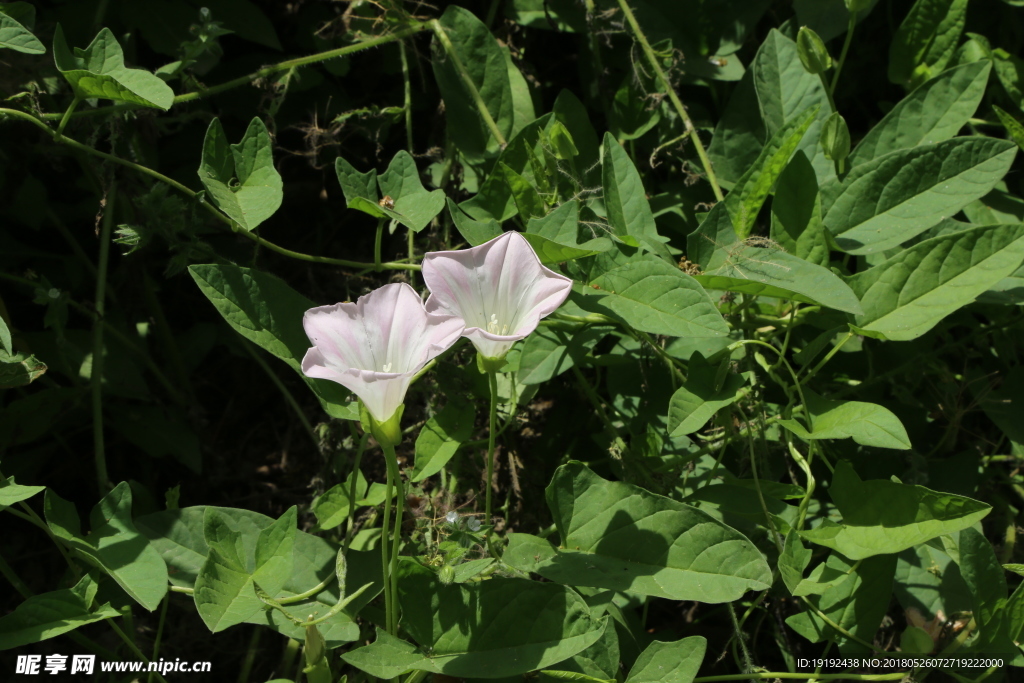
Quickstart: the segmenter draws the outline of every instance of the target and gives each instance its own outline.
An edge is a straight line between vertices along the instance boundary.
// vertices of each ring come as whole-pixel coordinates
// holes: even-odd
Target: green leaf
[[[815,169],[820,183],[835,175],[834,165],[826,159],[818,142],[822,124],[832,110],[826,93],[819,76],[808,73],[799,61],[797,44],[776,29],[772,29],[759,49],[752,64],[754,88],[756,92],[757,100],[767,133],[766,138],[773,136],[805,112],[818,107],[816,116],[806,131],[797,148],[805,153]]]
[[[239,527],[233,517],[220,514],[216,508],[207,508],[204,519],[204,538],[210,551],[197,576],[193,596],[200,616],[213,633],[250,619],[262,606],[254,591],[254,582],[271,595],[278,593],[292,572],[294,557],[293,553],[296,529],[296,509],[293,505],[278,521],[254,534]]]
[[[832,180],[821,186],[823,220],[839,248],[851,254],[869,254],[890,249],[914,237],[989,192],[1008,171],[1016,155],[1016,146],[1008,141],[977,137],[966,137],[899,150],[854,167],[845,178]]]
[[[168,577],[167,567],[159,554],[136,528],[132,520],[132,494],[128,482],[121,482],[94,507],[90,515],[91,533],[82,536],[78,514],[73,504],[61,498],[49,488],[45,492],[44,509],[47,524],[57,538],[84,560],[109,574],[127,594],[151,612],[157,608],[167,591]]]
[[[471,403],[461,400],[451,399],[445,407],[429,419],[419,433],[415,443],[415,466],[410,476],[412,482],[419,482],[439,472],[455,454],[463,442],[471,438],[476,413],[475,406]]]
[[[827,267],[830,261],[829,247],[821,215],[821,201],[814,169],[803,152],[797,152],[778,178],[771,208],[771,228],[770,237],[789,253],[813,264]]]
[[[314,392],[329,415],[343,419],[358,419],[358,413],[351,409],[348,399],[349,394],[341,385],[325,380],[307,378],[301,372],[301,360],[311,345],[302,326],[302,313],[315,305],[277,277],[252,269],[232,265],[198,264],[189,267],[189,271],[199,287],[231,327],[244,337],[284,361],[301,376]]]
[[[520,217],[524,220],[543,217],[546,211],[543,200],[537,190],[528,180],[506,165],[499,162],[505,180],[509,187]]]
[[[779,574],[790,593],[796,596],[801,584],[805,582],[802,574],[809,564],[813,553],[803,545],[796,530],[791,528],[786,534],[783,552],[779,557],[778,564]]]
[[[989,60],[968,63],[946,70],[917,88],[901,100],[870,130],[849,156],[848,161],[851,168],[893,151],[942,141],[954,137],[974,114],[985,92],[991,68]]]
[[[53,591],[30,597],[16,607],[14,611],[0,618],[0,651],[37,643],[63,634],[90,623],[122,616],[106,602],[92,611],[91,606],[98,588],[89,575],[85,575],[74,588]]]
[[[831,271],[783,251],[778,244],[759,236],[740,241],[737,237],[727,212],[720,201],[709,213],[699,228],[688,236],[687,257],[703,266],[703,272],[693,277],[707,289],[719,289],[818,304],[846,312],[862,313],[861,306],[851,288]]]
[[[376,631],[376,640],[371,644],[344,653],[340,656],[345,662],[377,678],[384,680],[391,680],[410,670],[420,670],[439,673],[437,667],[413,645],[382,630],[378,627]]]
[[[897,416],[887,409],[879,405],[860,401],[835,401],[826,399],[804,387],[803,392],[807,401],[806,408],[813,420],[813,432],[807,429],[794,419],[781,420],[780,424],[801,438],[807,440],[852,438],[855,442],[865,446],[906,450],[912,447],[905,429]]]
[[[14,19],[30,30],[35,30],[36,14],[36,8],[28,2],[21,0],[18,0],[0,5],[0,13],[4,14]]]
[[[705,656],[707,641],[703,636],[693,636],[674,642],[652,641],[636,660],[626,679],[626,683],[691,683],[698,672]]]
[[[40,361],[34,356],[22,353],[10,355],[0,349],[0,389],[13,388],[27,385],[34,381],[47,372],[48,366]]]
[[[639,74],[629,73],[614,94],[611,105],[609,127],[614,133],[614,137],[619,140],[631,140],[639,138],[658,124],[661,119],[660,103],[656,100],[652,101],[647,96],[647,86],[652,85],[652,78],[644,78],[642,83],[638,82]]]
[[[1019,148],[1024,149],[1024,125],[1010,114],[996,105],[992,105],[993,109],[997,115],[1000,121],[1006,129],[1012,140],[1016,143]]]
[[[477,220],[469,217],[452,199],[448,197],[447,205],[454,224],[462,237],[473,247],[483,244],[501,235],[503,231],[500,224],[493,219]]]
[[[855,565],[841,556],[833,553],[826,562],[829,572],[838,575],[849,574],[849,577],[821,595],[808,598],[812,604],[832,621],[848,632],[867,642],[871,642],[887,610],[890,601],[896,562],[895,554],[869,558]],[[831,640],[838,643],[840,652],[845,654],[867,652],[860,644],[845,637],[830,626],[814,612],[807,611],[785,619],[786,623],[798,633],[812,642]]]
[[[1019,108],[1024,108],[1024,61],[1018,56],[1001,49],[991,51],[991,56],[994,70],[1000,83],[1012,102]]]
[[[520,356],[517,380],[526,385],[541,384],[583,362],[589,351],[614,328],[594,326],[575,332],[570,332],[552,327],[539,327],[524,341]]]
[[[707,152],[723,189],[730,189],[755,161],[768,136],[760,111],[757,94],[754,85],[754,69],[748,69],[734,90],[717,124]]]
[[[491,219],[502,222],[513,218],[518,212],[509,184],[505,179],[501,164],[510,168],[536,186],[540,186],[543,181],[537,177],[537,165],[530,160],[542,158],[550,147],[547,141],[550,129],[558,121],[553,114],[549,113],[528,124],[511,139],[506,148],[498,155],[497,163],[483,181],[477,194],[459,205],[470,217],[481,221]]]
[[[1024,257],[1024,224],[1010,224],[978,227],[929,239],[899,253],[880,264],[846,279],[860,300],[865,312],[857,317],[857,325],[867,330],[881,332],[889,339],[903,341],[917,338],[932,328],[946,316],[968,303],[1017,269]]]
[[[371,206],[376,206],[378,201],[377,178],[376,168],[364,173],[359,172],[344,159],[339,156],[335,161],[335,169],[338,180],[349,208],[355,208],[352,203],[357,199],[365,199]],[[370,214],[380,218],[382,212]]]
[[[888,75],[890,82],[912,86],[945,68],[955,51],[964,27],[968,0],[917,0],[893,37],[890,49]]]
[[[739,599],[747,590],[763,590],[771,584],[771,571],[760,552],[741,534],[698,509],[621,482],[605,481],[578,461],[559,467],[546,493],[562,543],[558,549],[539,537],[519,533],[511,534],[503,559],[511,566],[536,573],[558,583],[603,588],[677,600],[697,600],[711,604]]]
[[[595,308],[608,310],[634,328],[653,334],[699,337],[724,336],[729,330],[707,293],[698,282],[675,267],[652,255],[646,255],[638,260],[628,261],[607,271],[591,282],[587,299],[596,299]]]
[[[0,48],[6,48],[29,54],[45,54],[46,50],[42,43],[24,26],[15,18],[0,10]]]
[[[854,561],[880,554],[896,553],[942,535],[970,527],[991,512],[991,506],[966,497],[933,491],[922,486],[908,485],[886,480],[862,481],[848,461],[840,461],[836,467],[829,493],[842,515],[842,525],[826,520],[817,528],[801,532],[802,537],[814,543],[832,548]]]
[[[74,55],[65,41],[62,27],[58,23],[54,35],[53,50],[56,67],[71,85],[76,97],[80,99],[99,98],[168,110],[173,103],[174,94],[170,87],[160,78],[144,70],[125,68],[122,49],[110,29],[102,29],[86,49],[74,48]]]
[[[251,231],[271,216],[280,207],[283,196],[283,181],[274,166],[270,136],[263,122],[257,117],[251,121],[244,136],[239,143],[229,145],[219,118],[211,122],[205,137],[201,164],[198,170],[199,178],[216,205],[245,230]]]
[[[742,375],[729,372],[722,376],[722,382],[717,380],[721,366],[713,366],[706,362],[700,352],[694,352],[690,359],[686,382],[671,397],[668,410],[668,428],[671,436],[675,437],[691,434],[702,428],[714,415],[717,411],[733,403],[740,398],[739,392],[746,383]],[[732,362],[727,358],[721,362],[727,366]]]
[[[273,519],[252,511],[230,508],[213,508],[198,506],[149,514],[137,520],[139,528],[168,563],[171,584],[193,589],[197,577],[211,551],[204,537],[204,518],[208,509],[213,509],[221,518],[228,517],[232,525],[241,532],[246,563],[251,556],[255,562],[255,550],[250,541],[260,538],[260,533],[275,523]],[[368,582],[373,585],[335,616],[318,626],[330,649],[359,638],[359,629],[351,619],[383,589],[379,551],[365,552],[350,550],[346,556],[348,569],[345,590],[349,595]],[[295,533],[293,571],[276,596],[281,598],[304,593],[335,574],[338,545],[313,535],[299,531]],[[323,590],[306,601],[286,605],[285,609],[297,619],[303,620],[315,610],[324,615],[337,603],[341,594],[337,582],[329,582]],[[304,628],[293,623],[277,610],[257,611],[245,622],[263,625],[290,637],[304,639]]]
[[[352,472],[344,482],[335,485],[313,500],[311,508],[318,519],[319,529],[326,530],[337,527],[347,519],[349,514],[352,477],[356,476],[356,508],[378,505],[385,500],[386,485],[376,482],[370,486],[361,472],[357,470]]]
[[[483,22],[469,10],[456,6],[449,6],[439,20],[440,28],[446,32],[456,55],[503,137],[507,140],[512,136],[515,120],[514,100],[506,54]],[[498,150],[499,146],[477,110],[475,100],[450,56],[435,35],[432,45],[432,63],[434,75],[444,101],[448,133],[463,156],[471,163],[482,162],[487,155]]]
[[[897,567],[894,594],[905,609],[912,607],[919,610],[926,619],[934,618],[940,611],[947,615],[972,609],[970,592],[961,575],[959,567],[948,554],[927,543],[900,552]]]
[[[983,534],[973,528],[964,528],[958,538],[960,572],[972,597],[972,614],[976,622],[978,635],[972,644],[974,652],[989,652],[1010,653],[1015,651],[1015,647],[1009,639],[1006,606],[1008,600],[1005,574],[989,542]]]
[[[546,668],[589,647],[600,638],[607,624],[607,618],[593,618],[584,600],[574,591],[564,586],[515,578],[497,578],[473,583],[442,585],[433,571],[404,559],[400,568],[399,591],[403,628],[420,645],[429,662],[405,664],[411,668],[438,672],[454,677],[498,678]]]
[[[652,212],[639,174],[626,152],[610,133],[606,133],[603,140],[601,161],[602,167],[605,207],[612,233],[629,246],[640,246],[660,255],[668,255],[662,239],[658,234]]]
[[[763,203],[818,113],[818,107],[814,107],[789,121],[775,133],[762,150],[757,160],[737,182],[735,187],[726,198],[725,203],[734,227],[742,240],[748,237]]]
[[[11,335],[9,328],[5,320],[0,315],[0,349],[9,355],[13,355],[13,349]]]
[[[582,244],[578,243],[579,227],[579,202],[571,199],[541,218],[531,218],[523,235],[535,250],[542,262],[547,265],[585,257],[609,250],[613,245],[609,239],[601,237],[594,238]]]
[[[7,507],[28,499],[47,488],[44,486],[29,486],[16,484],[13,476],[4,479],[0,479],[0,511]]]
[[[428,192],[423,186],[413,157],[406,150],[401,150],[393,158],[386,171],[377,178],[377,182],[383,194],[394,199],[394,211],[386,210],[387,215],[392,215],[403,225],[415,232],[419,232],[437,216],[445,206],[445,196],[443,190],[437,189]]]

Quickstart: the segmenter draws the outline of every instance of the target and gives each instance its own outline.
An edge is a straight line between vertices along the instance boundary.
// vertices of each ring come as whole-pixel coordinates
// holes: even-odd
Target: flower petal
[[[430,360],[451,346],[462,333],[464,325],[461,319],[450,315],[428,315],[420,296],[406,283],[386,285],[359,298],[356,303],[343,303],[311,309],[304,315],[304,328],[314,346],[306,352],[301,368],[307,376],[335,381],[357,394],[377,421],[386,421],[402,403],[412,378]]]
[[[510,231],[484,244],[467,250],[427,253],[423,261],[423,277],[431,293],[426,306],[428,313],[446,312],[459,316],[465,321],[466,329],[464,333],[485,357],[501,357],[515,340],[524,338],[535,329],[540,319],[557,309],[567,297],[572,285],[571,280],[543,266],[527,240],[515,231]]]

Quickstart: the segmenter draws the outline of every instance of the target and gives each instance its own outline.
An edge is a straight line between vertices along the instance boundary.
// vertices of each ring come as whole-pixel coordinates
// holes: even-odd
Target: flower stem
[[[719,202],[724,199],[724,195],[719,185],[711,163],[697,132],[686,110],[664,72],[646,37],[640,27],[632,11],[625,0],[618,0],[619,5],[634,36],[640,44],[649,64],[652,68],[661,87],[668,96],[674,108],[679,115],[689,136],[696,150],[716,198]]]
[[[385,601],[385,630],[390,635],[394,635],[394,627],[392,619],[392,606],[393,598],[390,577],[391,561],[389,555],[389,526],[391,511],[394,482],[393,465],[389,464],[395,460],[394,448],[390,446],[382,446],[386,463],[386,470],[387,474],[381,538],[383,589]]]
[[[392,487],[396,487],[396,514],[395,525],[392,532],[392,551],[389,560],[385,559],[386,564],[385,577],[386,596],[390,598],[386,605],[388,629],[389,634],[396,635],[398,626],[397,581],[397,560],[401,531],[401,524],[403,513],[404,489],[397,463],[397,458],[393,446],[388,445],[383,447],[387,471],[387,486],[384,524],[387,529]],[[386,547],[389,540],[385,534],[382,538],[382,547]]]
[[[857,12],[850,12],[848,28],[842,49],[839,58],[836,63],[831,84],[827,90],[830,102],[838,83],[839,77],[850,47],[856,24]],[[835,107],[833,102],[833,109],[835,112]]]
[[[488,375],[490,394],[488,445],[486,468],[485,518],[485,523],[493,526],[492,511],[493,468],[495,445],[498,397],[497,372],[490,371]]]
[[[111,489],[105,457],[105,448],[103,428],[102,391],[104,364],[104,323],[106,279],[108,267],[111,228],[113,221],[116,192],[116,182],[112,182],[108,192],[101,227],[94,306],[96,316],[93,326],[93,350],[90,378],[92,405],[94,454],[97,482],[101,496]]]

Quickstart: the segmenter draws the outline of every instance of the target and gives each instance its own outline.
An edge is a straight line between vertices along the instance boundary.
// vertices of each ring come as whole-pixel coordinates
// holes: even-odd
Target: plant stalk
[[[111,489],[105,456],[105,448],[103,428],[102,387],[104,368],[104,325],[106,281],[109,261],[109,246],[115,206],[116,192],[116,181],[112,181],[107,196],[101,227],[94,305],[96,315],[92,332],[92,363],[90,377],[92,404],[94,457],[98,487],[101,496]]]
[[[717,200],[722,201],[724,196],[709,158],[696,130],[686,110],[661,67],[654,52],[628,4],[625,0],[617,0],[619,5],[634,36],[640,44],[649,64],[653,69],[661,87],[668,96],[674,108],[684,123],[685,128],[697,152],[710,184]]]
[[[394,486],[393,466],[388,463],[389,458],[392,462],[395,457],[394,448],[390,446],[382,446],[384,456],[386,460],[386,471],[387,475],[381,537],[381,549],[383,584],[383,590],[385,601],[385,630],[390,635],[394,635],[394,625],[392,619],[392,597],[390,574],[391,562],[389,552],[390,529],[389,527]]]
[[[387,632],[391,635],[397,635],[397,563],[403,506],[402,501],[403,489],[394,446],[383,446],[387,475],[387,484],[381,545],[384,574],[385,602]],[[392,493],[396,486],[399,498],[396,504],[396,515],[395,526],[392,531],[393,539],[388,537],[388,530]],[[392,551],[389,557],[387,548],[389,541],[392,541]]]
[[[831,83],[826,90],[829,96],[830,103],[832,101],[832,97],[837,86],[841,71],[846,59],[852,40],[856,24],[856,19],[857,13],[850,12],[848,27],[839,58],[836,63]],[[836,111],[835,107],[833,102],[833,111]]]
[[[386,454],[389,476],[394,479],[396,489],[395,514],[390,562],[390,576],[392,601],[391,606],[391,620],[394,631],[392,635],[398,635],[399,614],[398,585],[398,577],[397,570],[405,500],[404,485],[398,466],[397,460],[393,447]],[[387,538],[381,541],[386,542]]]
[[[497,373],[493,371],[488,371],[488,378],[490,397],[488,445],[486,467],[485,518],[485,523],[493,526],[492,510],[493,467],[495,446],[498,396]]]

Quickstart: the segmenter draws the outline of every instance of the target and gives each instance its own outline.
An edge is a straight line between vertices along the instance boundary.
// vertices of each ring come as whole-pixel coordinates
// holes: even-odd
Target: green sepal
[[[488,358],[477,352],[477,369],[483,374],[488,374],[500,372],[506,365],[506,361],[504,356],[497,358]]]
[[[370,432],[382,447],[394,447],[401,443],[403,437],[400,422],[405,408],[404,404],[400,405],[391,417],[382,422],[376,420],[369,412],[364,403],[360,400],[360,420],[362,428],[366,431]]]

